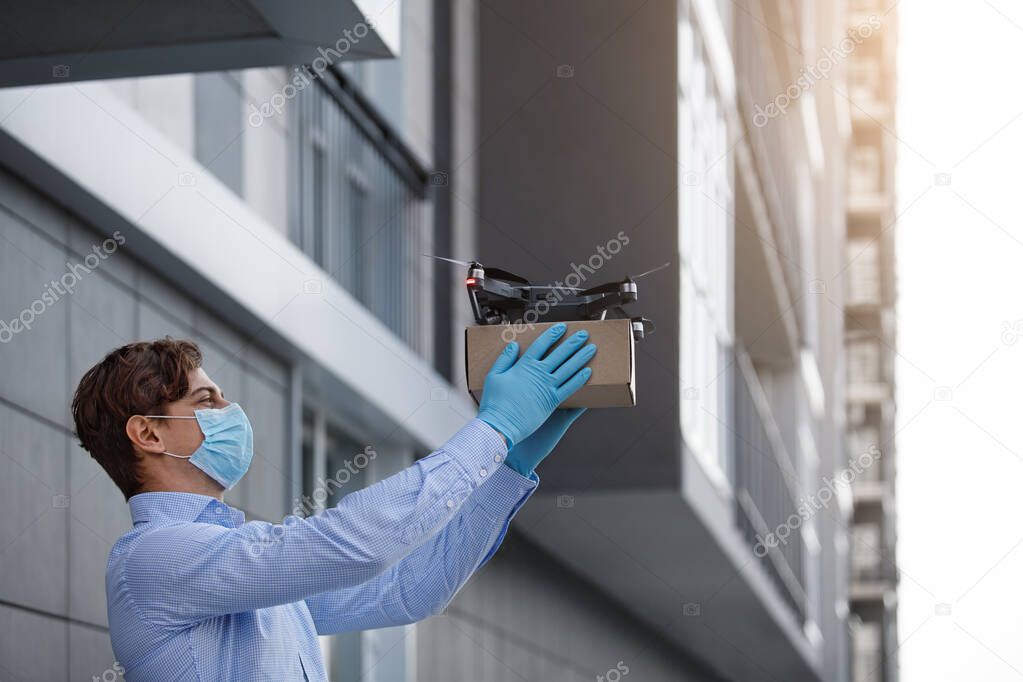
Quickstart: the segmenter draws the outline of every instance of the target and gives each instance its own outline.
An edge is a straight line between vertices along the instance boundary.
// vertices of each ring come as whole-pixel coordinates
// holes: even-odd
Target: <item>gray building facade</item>
[[[757,114],[797,79],[804,63],[844,37],[848,18],[844,4],[679,1],[531,4],[458,0],[344,1],[283,16],[266,3],[246,1],[244,17],[210,4],[204,36],[171,22],[166,45],[146,42],[142,24],[162,20],[151,7],[87,50],[56,31],[44,60],[27,40],[1,60],[0,147],[0,471],[0,680],[118,679],[107,631],[103,575],[109,547],[131,522],[121,494],[74,440],[68,405],[80,375],[114,346],[165,335],[193,338],[204,348],[206,371],[252,416],[257,459],[227,501],[259,520],[315,511],[427,454],[476,412],[464,389],[462,329],[471,322],[460,269],[421,254],[480,260],[539,280],[560,279],[621,233],[629,243],[586,276],[596,283],[672,263],[640,284],[640,305],[659,330],[637,346],[639,407],[586,415],[540,471],[542,488],[520,514],[500,551],[465,587],[445,613],[413,626],[322,639],[331,679],[346,682],[433,682],[443,680],[849,680],[849,492],[838,485],[827,503],[820,491],[847,467],[846,314],[848,107],[840,96],[846,64],[765,123]],[[369,446],[377,455],[367,467],[335,484],[349,463]]]

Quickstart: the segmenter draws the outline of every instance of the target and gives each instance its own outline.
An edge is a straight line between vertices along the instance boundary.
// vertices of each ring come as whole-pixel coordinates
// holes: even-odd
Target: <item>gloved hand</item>
[[[543,425],[523,441],[512,447],[504,463],[523,476],[528,478],[543,459],[553,450],[575,420],[585,412],[587,408],[566,408],[555,410]]]
[[[566,328],[562,322],[542,333],[518,360],[518,344],[514,342],[507,345],[492,367],[485,380],[478,418],[502,434],[508,442],[509,448],[522,441],[542,425],[561,402],[585,384],[593,371],[584,366],[596,353],[596,346],[591,344],[580,349],[589,334],[583,330],[574,334],[544,358],[545,354],[565,332]]]

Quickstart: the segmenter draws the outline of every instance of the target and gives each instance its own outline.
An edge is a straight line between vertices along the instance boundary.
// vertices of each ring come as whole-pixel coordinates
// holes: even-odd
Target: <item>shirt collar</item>
[[[148,492],[134,495],[128,501],[134,525],[166,519],[191,522],[198,521],[232,527],[244,523],[244,513],[212,497],[193,493],[173,492]]]

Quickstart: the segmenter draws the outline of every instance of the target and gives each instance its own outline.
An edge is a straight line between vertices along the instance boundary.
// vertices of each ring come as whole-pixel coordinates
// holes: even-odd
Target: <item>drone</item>
[[[639,316],[630,316],[624,308],[638,299],[638,290],[636,280],[668,267],[669,262],[637,275],[627,276],[622,280],[599,285],[584,289],[557,283],[553,285],[535,285],[519,275],[495,267],[486,267],[478,261],[467,262],[424,253],[428,257],[468,267],[465,281],[474,318],[479,325],[513,324],[532,318],[531,322],[546,322],[613,319],[627,319],[631,321],[634,338],[640,340],[655,330],[653,320]]]

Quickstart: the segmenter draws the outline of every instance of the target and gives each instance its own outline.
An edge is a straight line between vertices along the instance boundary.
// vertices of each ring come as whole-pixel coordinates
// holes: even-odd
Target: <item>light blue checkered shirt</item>
[[[211,497],[185,493],[141,493],[129,500],[134,527],[113,546],[106,573],[110,634],[116,659],[125,669],[126,680],[274,681],[327,680],[316,635],[408,624],[440,612],[472,574],[495,552],[516,512],[537,487],[537,476],[527,479],[501,463],[508,453],[502,436],[475,418],[437,451],[388,479],[342,498],[338,505],[310,518],[288,517],[283,523],[245,522],[243,513]]]

